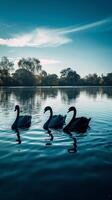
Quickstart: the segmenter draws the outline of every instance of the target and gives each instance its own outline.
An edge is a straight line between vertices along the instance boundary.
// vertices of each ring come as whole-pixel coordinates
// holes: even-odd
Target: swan
[[[63,128],[64,132],[73,131],[82,132],[86,132],[87,128],[89,127],[89,123],[91,119],[92,118],[80,117],[76,118],[76,108],[72,106],[72,107],[69,108],[68,111],[69,112],[73,111],[74,113],[72,118],[70,122]]]
[[[66,114],[65,116],[59,115],[61,114],[57,115],[53,115],[53,112],[51,107],[49,106],[47,106],[46,108],[45,106],[44,113],[49,110],[50,112],[50,117],[49,118],[44,125],[43,128],[49,132],[50,132],[49,128],[59,129],[63,128],[64,122],[65,124]]]
[[[17,116],[14,122],[15,123],[13,123],[11,128],[14,130],[16,130],[18,128],[29,128],[31,124],[31,118],[33,118],[29,115],[19,116],[20,110],[20,109],[19,105],[16,105],[15,108],[14,112],[15,111],[17,111]]]

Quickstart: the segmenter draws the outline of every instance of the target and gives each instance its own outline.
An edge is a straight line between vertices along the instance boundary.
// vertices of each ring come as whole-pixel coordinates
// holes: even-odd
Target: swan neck
[[[68,123],[70,124],[75,120],[76,114],[76,110],[74,108],[73,112],[73,116],[70,122]]]
[[[73,113],[73,114],[72,120],[73,122],[76,117],[76,108],[75,110],[74,108]]]
[[[17,110],[17,115],[16,120],[18,120],[19,116],[19,114],[20,110],[18,108]]]
[[[64,130],[68,130],[72,123],[75,119],[76,115],[76,109],[74,109],[73,112],[73,116],[69,123],[64,127]]]
[[[48,110],[50,111],[50,115],[49,120],[52,118],[53,114],[53,112],[51,108]]]
[[[49,128],[49,124],[51,119],[53,115],[53,113],[52,108],[49,108],[50,114],[50,115],[46,123],[45,122],[45,126],[44,126],[47,131],[48,129],[48,133],[50,131]]]

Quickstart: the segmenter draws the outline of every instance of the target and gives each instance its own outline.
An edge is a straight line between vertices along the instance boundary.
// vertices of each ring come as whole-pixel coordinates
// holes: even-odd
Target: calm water
[[[64,199],[85,199],[83,200],[92,199],[100,199],[105,200],[112,199],[112,88],[110,87],[105,88],[87,87],[81,87],[77,88],[1,88],[0,91],[0,200],[21,200],[25,199],[30,200],[35,199],[42,200],[49,199],[47,200]],[[62,131],[52,131],[53,139],[44,131],[42,127],[49,115],[49,113],[43,114],[44,107],[48,105],[52,106],[55,115],[57,113],[65,114],[70,106],[75,105],[77,108],[77,115],[79,116],[83,115],[92,118],[90,125],[92,127],[84,134],[73,133],[71,137]],[[32,114],[32,125],[30,129],[22,131],[18,134],[11,130],[11,125],[15,119],[16,115],[14,111],[14,107],[16,104],[20,104],[22,114]],[[72,116],[72,113],[67,115],[67,123]],[[77,142],[77,147],[75,144],[75,137]]]

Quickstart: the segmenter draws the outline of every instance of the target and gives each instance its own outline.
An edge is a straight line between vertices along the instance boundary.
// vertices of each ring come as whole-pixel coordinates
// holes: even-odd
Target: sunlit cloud
[[[72,40],[63,34],[60,34],[60,30],[58,29],[39,28],[38,28],[27,34],[23,34],[19,36],[14,36],[16,37],[6,39],[0,38],[0,45],[5,45],[11,47],[49,47],[47,46],[54,47],[59,46],[70,42]]]
[[[41,64],[44,65],[58,64],[62,62],[58,60],[48,59],[40,59]]]
[[[37,28],[32,31],[28,33],[26,33],[15,35],[9,38],[0,38],[0,45],[3,45],[11,47],[56,47],[72,42],[73,39],[70,36],[71,33],[73,33],[97,29],[98,30],[107,30],[107,27],[109,31],[109,27],[112,28],[112,17],[110,17],[99,21],[75,27],[71,27],[55,29],[51,28]]]

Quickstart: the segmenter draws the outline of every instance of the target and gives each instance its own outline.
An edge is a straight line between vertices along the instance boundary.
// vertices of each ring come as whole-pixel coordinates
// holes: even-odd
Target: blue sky
[[[59,74],[62,69],[66,67],[70,67],[77,71],[81,75],[83,76],[89,73],[93,73],[95,72],[99,74],[110,72],[112,71],[111,67],[112,63],[112,1],[110,0],[50,0],[0,0],[0,57],[6,56],[17,61],[21,57],[35,57],[39,58],[43,66],[43,69],[50,73],[55,73]]]

